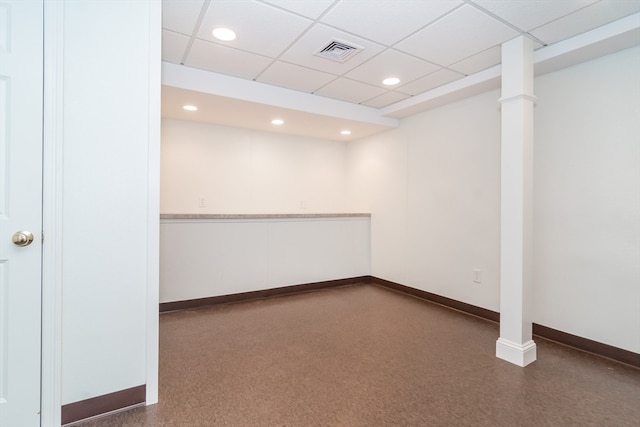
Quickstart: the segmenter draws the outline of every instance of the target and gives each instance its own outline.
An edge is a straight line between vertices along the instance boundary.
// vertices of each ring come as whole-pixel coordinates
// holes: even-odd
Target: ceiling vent
[[[365,48],[355,45],[355,44],[333,39],[326,45],[315,52],[315,55],[341,63],[352,57]]]

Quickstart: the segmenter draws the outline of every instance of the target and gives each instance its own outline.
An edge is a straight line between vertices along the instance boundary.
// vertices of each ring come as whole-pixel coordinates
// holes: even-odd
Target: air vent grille
[[[334,39],[315,52],[315,55],[341,63],[352,57],[364,48],[351,43]]]

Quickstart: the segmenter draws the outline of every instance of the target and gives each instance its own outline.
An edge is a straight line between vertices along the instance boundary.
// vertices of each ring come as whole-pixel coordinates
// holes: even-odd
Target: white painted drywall
[[[186,213],[244,214],[289,213],[344,213],[346,208],[345,170],[346,164],[346,142],[322,140],[201,123],[172,120],[162,120],[161,212],[169,214]],[[203,198],[205,206],[200,206]]]
[[[369,218],[359,217],[341,218],[317,218],[217,220],[161,220],[160,302],[178,301],[224,295],[309,283],[370,275]]]
[[[156,167],[148,155],[159,150],[159,140],[153,138],[153,125],[159,126],[159,112],[154,116],[150,108],[150,81],[159,82],[159,49],[152,50],[149,46],[157,46],[160,37],[157,8],[152,2],[88,2],[66,1],[64,8],[64,50],[63,117],[63,196],[62,203],[63,225],[62,282],[62,405],[145,384],[147,376],[147,353],[148,293],[157,284],[148,284],[150,255],[155,249],[148,244],[157,232],[147,227],[150,214],[157,216],[157,209],[150,205],[154,185],[148,173]]]
[[[407,177],[406,170],[408,141],[402,129],[386,132],[374,138],[350,143],[347,150],[348,166],[347,187],[349,191],[350,210],[374,213],[371,219],[371,260],[372,270],[379,277],[401,283],[406,283],[405,261],[407,232],[406,212],[407,198]]]
[[[535,144],[534,227],[535,321],[540,324],[635,352],[640,352],[640,46],[539,77],[536,81],[538,104],[536,110]]]
[[[500,119],[497,90],[477,96],[402,120],[401,128],[378,136],[350,143],[348,154],[350,201],[352,210],[370,210],[372,214],[372,275],[493,310],[499,310],[499,227]],[[481,284],[473,283],[473,269],[480,269]]]
[[[346,142],[331,141],[207,124],[174,120],[163,120],[162,135],[161,212],[167,214],[235,214],[346,213]],[[168,302],[238,293],[292,285],[367,275],[370,271],[369,219],[327,218],[318,219],[162,221],[161,228],[160,302]],[[200,206],[202,198],[206,206]]]

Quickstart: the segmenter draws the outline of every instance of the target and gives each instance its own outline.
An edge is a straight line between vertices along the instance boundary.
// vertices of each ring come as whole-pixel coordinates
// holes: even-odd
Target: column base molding
[[[510,341],[503,338],[499,338],[496,343],[496,357],[502,359],[519,366],[524,367],[535,361],[537,357],[536,345],[534,341],[530,340],[522,344]]]

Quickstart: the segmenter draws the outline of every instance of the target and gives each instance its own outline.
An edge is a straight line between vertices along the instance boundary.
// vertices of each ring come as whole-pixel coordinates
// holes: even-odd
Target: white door
[[[42,174],[43,36],[43,0],[0,0],[0,427],[27,427],[40,425],[41,296]],[[29,232],[34,239],[31,243]]]

